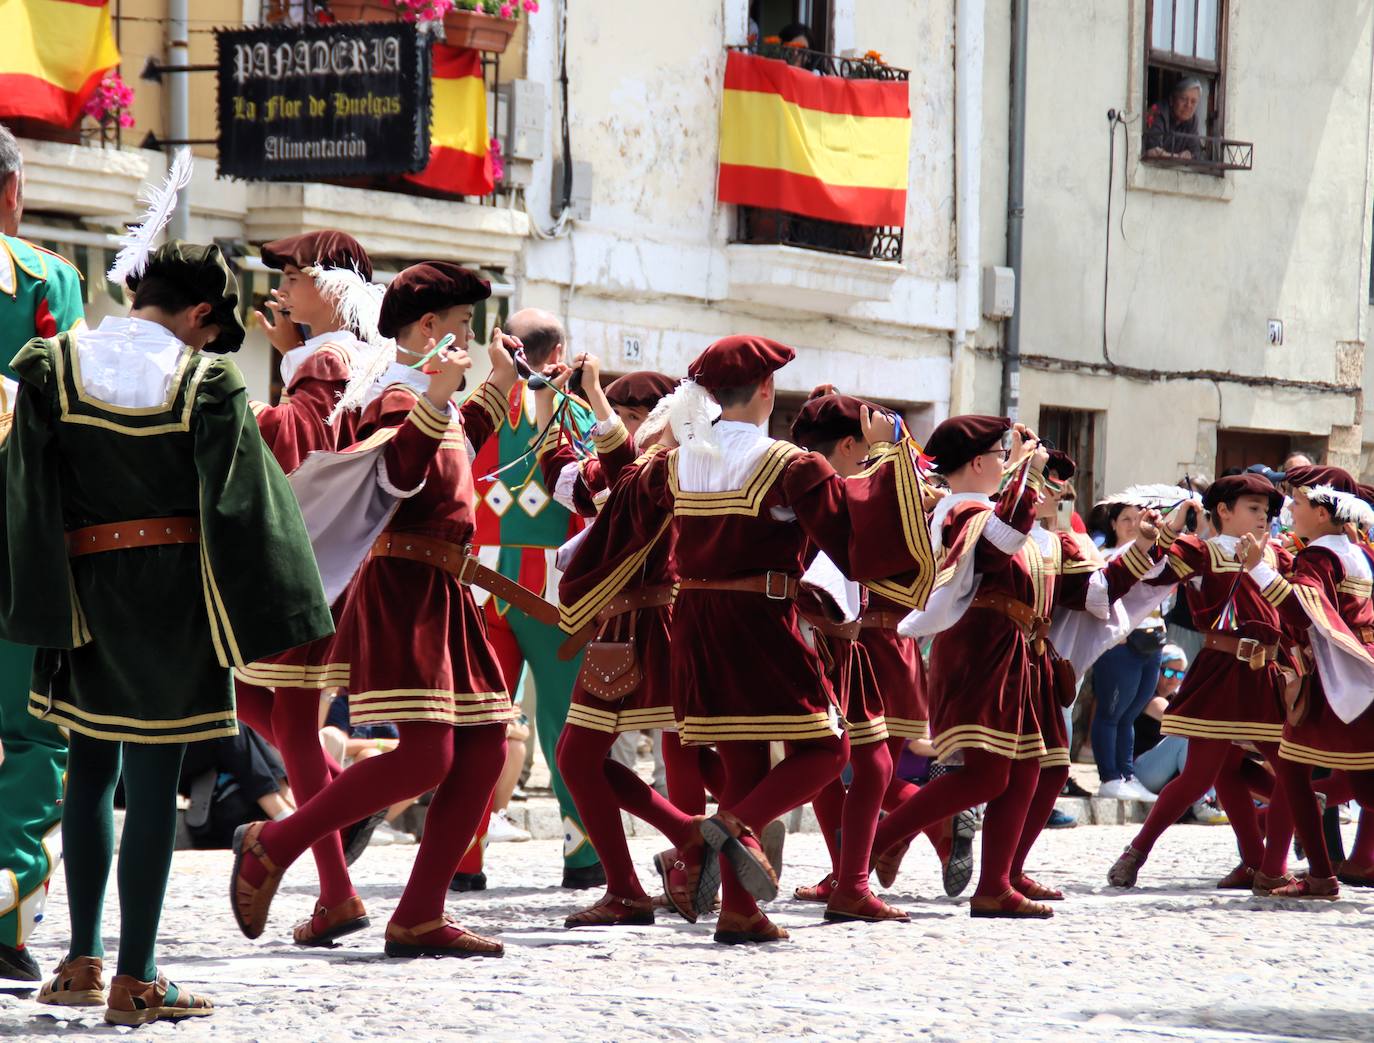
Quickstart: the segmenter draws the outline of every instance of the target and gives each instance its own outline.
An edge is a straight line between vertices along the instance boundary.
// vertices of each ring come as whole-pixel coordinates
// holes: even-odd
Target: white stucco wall
[[[1107,333],[1110,356],[1117,364],[1160,370],[1211,369],[1246,375],[1347,383],[1360,375],[1359,352],[1367,335],[1370,213],[1371,9],[1344,4],[1318,19],[1304,6],[1270,1],[1231,5],[1225,134],[1254,144],[1254,169],[1217,178],[1152,169],[1138,163],[1142,109],[1144,0],[1080,0],[1030,7],[1027,154],[1021,351],[1101,363],[1104,235],[1107,218],[1108,108],[1128,112],[1129,162],[1123,162],[1124,137],[1117,132]],[[1042,404],[1104,410],[1106,486],[1172,477],[1181,464],[1208,473],[1218,426],[1331,437],[1331,451],[1353,465],[1354,432],[1338,428],[1364,421],[1354,397],[1223,383],[1197,382],[1141,383],[1090,375],[1065,376],[1026,368],[1022,372],[1022,417],[1034,423]],[[985,264],[1005,257],[1006,143],[1010,33],[1009,0],[988,0],[983,246]],[[996,408],[999,364],[983,358],[961,367],[978,375],[958,384],[968,408]],[[1272,348],[1266,340],[1266,319],[1284,321],[1284,345]],[[985,322],[978,339],[985,347],[1001,344],[1001,327]]]

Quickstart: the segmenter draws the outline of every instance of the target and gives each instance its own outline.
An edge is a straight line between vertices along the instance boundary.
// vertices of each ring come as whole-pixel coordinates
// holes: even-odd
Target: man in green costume
[[[505,420],[496,435],[484,445],[473,467],[478,498],[476,543],[483,563],[557,603],[558,575],[554,561],[557,548],[583,527],[580,519],[555,499],[556,490],[545,489],[533,444],[542,433],[535,426],[533,397],[521,379],[509,395]],[[564,725],[581,659],[563,660],[556,654],[566,635],[493,597],[484,604],[490,642],[498,654],[508,687],[514,697],[523,668],[528,665],[536,690],[535,728],[563,819],[565,833],[563,887],[578,889],[605,886],[605,877],[597,855],[587,838],[575,805],[556,767],[556,744]],[[564,356],[565,333],[554,315],[538,309],[524,309],[508,317],[506,331],[521,340],[527,365],[536,373]],[[561,418],[569,437],[585,441],[596,419],[588,406],[573,400]],[[471,856],[460,867],[460,871],[475,869]],[[455,879],[455,889],[465,886],[463,880]]]
[[[37,920],[41,919],[49,880],[60,854],[60,802],[67,752],[66,740],[57,726],[27,713],[33,650],[0,640],[0,862],[0,977],[39,981],[42,973],[24,945]],[[23,205],[22,155],[14,135],[0,125],[0,277],[0,371],[5,379],[0,394],[0,432],[7,433],[16,385],[10,362],[20,349],[34,336],[51,337],[84,324],[81,276],[67,260],[17,237]]]

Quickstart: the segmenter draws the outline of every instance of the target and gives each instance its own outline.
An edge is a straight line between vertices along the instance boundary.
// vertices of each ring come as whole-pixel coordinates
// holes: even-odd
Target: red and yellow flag
[[[121,61],[112,32],[108,0],[0,0],[0,116],[34,119],[67,127],[78,121],[84,103],[104,75]]]
[[[869,226],[904,226],[911,122],[907,81],[857,80],[813,73],[779,60],[731,51],[728,55],[723,96],[720,141],[719,197],[722,202],[782,210],[820,219]]]
[[[493,191],[495,183],[489,145],[486,94],[479,53],[475,50],[434,43],[433,48],[433,92],[430,163],[422,172],[404,176],[413,183],[452,194],[483,196]]]

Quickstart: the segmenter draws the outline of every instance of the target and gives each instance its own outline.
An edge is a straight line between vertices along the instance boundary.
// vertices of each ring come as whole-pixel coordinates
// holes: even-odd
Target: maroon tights
[[[278,689],[274,694],[269,690],[236,682],[238,716],[278,750],[282,757],[293,792],[299,803],[309,802],[342,770],[328,758],[319,740],[319,718],[320,692],[316,689]],[[346,865],[340,833],[336,830],[320,837],[312,847],[320,883],[320,904],[329,909],[356,894]]]
[[[432,722],[400,722],[398,748],[355,764],[284,820],[267,823],[259,840],[276,865],[287,867],[321,837],[336,836],[342,827],[393,804],[435,790],[426,818],[426,825],[408,883],[392,918],[398,924],[412,927],[443,917],[447,888],[462,855],[477,830],[505,761],[505,723],[458,727]]]
[[[691,815],[660,795],[629,768],[607,756],[616,738],[615,734],[566,724],[557,744],[556,764],[581,816],[584,828],[606,872],[608,892],[618,897],[634,899],[646,896],[635,872],[620,816],[621,808],[660,830],[677,847],[686,846],[692,834]],[[695,748],[684,749],[675,741],[670,748],[665,734],[664,752],[665,766],[684,759],[692,764],[676,764],[668,769],[669,780],[689,778],[697,758]],[[696,773],[697,789],[701,789],[699,768]],[[704,795],[698,798],[704,812]]]
[[[1332,877],[1334,873],[1322,828],[1322,813],[1312,786],[1312,766],[1280,758],[1276,767],[1282,790],[1286,793],[1290,805],[1294,826],[1307,855],[1310,875],[1314,877]],[[1352,771],[1346,773],[1350,793],[1363,807],[1374,807],[1374,771]],[[1360,850],[1357,835],[1356,851]]]
[[[815,797],[812,802],[830,854],[833,872],[838,884],[837,890],[850,897],[861,896],[869,891],[868,879],[873,839],[882,802],[891,778],[892,760],[887,742],[880,741],[851,747],[849,763],[852,769],[852,779],[847,791],[839,778],[832,780]]]

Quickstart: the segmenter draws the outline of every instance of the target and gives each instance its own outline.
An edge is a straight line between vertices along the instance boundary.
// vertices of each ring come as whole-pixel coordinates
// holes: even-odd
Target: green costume
[[[44,907],[49,880],[61,853],[58,831],[67,746],[63,733],[52,723],[33,718],[27,712],[33,649],[0,641],[0,742],[5,757],[0,765],[0,945],[16,950],[24,945]],[[8,362],[34,336],[53,336],[83,323],[83,298],[80,274],[69,262],[21,239],[0,235],[0,370],[7,379],[16,377]],[[0,399],[0,430],[7,430],[14,387],[7,384]]]
[[[552,498],[552,491],[545,488],[538,461],[531,447],[539,432],[534,423],[533,403],[524,381],[518,381],[510,394],[505,420],[494,437],[484,445],[474,464],[478,502],[477,543],[483,563],[557,603],[558,574],[554,565],[555,551],[582,527],[581,520]],[[500,659],[512,697],[519,683],[521,663],[527,664],[536,686],[535,730],[563,819],[565,834],[565,868],[578,869],[598,863],[598,857],[587,838],[575,805],[556,767],[556,744],[565,723],[582,657],[561,661],[556,652],[567,636],[492,597],[484,606],[490,639]],[[596,421],[592,411],[579,402],[571,402],[566,417],[566,425],[584,439]],[[488,481],[485,477],[517,460],[521,461]]]
[[[197,354],[156,323],[130,317],[105,320],[98,329],[32,341],[13,361],[22,382],[9,438],[0,451],[4,469],[3,549],[0,553],[0,636],[37,647],[28,713],[73,732],[63,829],[73,956],[102,956],[101,913],[112,856],[112,795],[122,769],[128,801],[119,868],[121,927],[118,971],[146,983],[155,977],[154,945],[175,834],[175,785],[185,742],[236,733],[231,669],[333,633],[333,624],[295,497],[257,430],[241,375],[232,362]],[[232,351],[241,340],[232,277],[217,249],[170,244],[156,254],[148,273],[182,279],[219,306],[212,322],[229,323],[215,347]],[[150,530],[157,544],[80,553],[91,526],[117,526],[130,540]],[[159,523],[198,527],[198,537],[174,544],[156,537]],[[127,381],[136,384],[136,404],[115,404]]]

